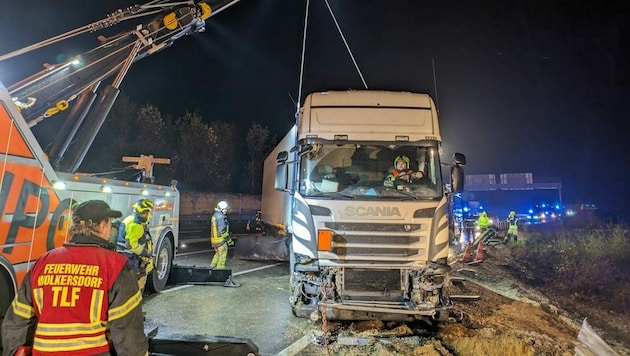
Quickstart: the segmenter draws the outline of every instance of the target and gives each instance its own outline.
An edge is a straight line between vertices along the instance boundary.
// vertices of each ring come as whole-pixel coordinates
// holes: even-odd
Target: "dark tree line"
[[[125,168],[130,165],[121,161],[123,156],[153,155],[155,157],[171,159],[171,165],[154,165],[154,175],[158,184],[167,184],[173,179],[178,180],[179,190],[189,190],[223,192],[260,193],[262,181],[262,169],[264,159],[274,146],[276,138],[272,137],[268,128],[253,122],[247,130],[240,129],[233,123],[222,121],[205,119],[198,112],[187,112],[180,117],[163,116],[158,107],[151,104],[139,106],[121,93],[89,150],[80,168],[84,172],[95,172],[112,171],[118,179],[133,180],[139,171]]]

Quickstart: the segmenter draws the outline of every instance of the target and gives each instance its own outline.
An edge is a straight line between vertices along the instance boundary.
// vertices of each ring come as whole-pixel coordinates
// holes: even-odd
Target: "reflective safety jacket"
[[[507,219],[507,221],[509,225],[509,229],[512,230],[517,230],[518,228],[518,218],[515,216],[509,216]]]
[[[120,225],[118,238],[117,241],[118,249],[121,250],[128,249],[136,255],[146,254],[150,254],[152,251],[145,251],[148,236],[145,232],[146,222],[140,222],[136,215],[132,214],[124,219]]]
[[[405,171],[400,171],[396,169],[394,169],[390,175],[387,177],[391,180],[394,180],[400,176],[403,175],[411,176],[414,172],[413,170],[409,169]]]
[[[227,216],[220,211],[216,211],[213,215],[211,219],[211,241],[212,247],[218,247],[222,245],[226,242],[230,235],[229,228],[229,222]]]
[[[143,317],[140,305],[142,300],[135,277],[124,256],[108,249],[109,242],[96,236],[74,236],[71,242],[50,251],[38,259],[26,276],[3,321],[2,336],[5,355],[13,355],[20,346],[32,344],[32,355],[85,355],[108,354],[110,350],[110,342],[118,355],[146,355],[148,350],[148,343],[144,333]],[[34,340],[27,340],[29,329],[34,327]]]
[[[488,216],[484,214],[481,214],[478,219],[478,226],[483,229],[488,227],[490,222]]]

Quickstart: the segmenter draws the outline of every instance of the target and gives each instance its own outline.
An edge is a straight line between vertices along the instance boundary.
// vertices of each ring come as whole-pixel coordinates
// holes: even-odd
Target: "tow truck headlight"
[[[66,182],[64,181],[53,181],[52,184],[52,188],[56,190],[65,190],[67,186]]]

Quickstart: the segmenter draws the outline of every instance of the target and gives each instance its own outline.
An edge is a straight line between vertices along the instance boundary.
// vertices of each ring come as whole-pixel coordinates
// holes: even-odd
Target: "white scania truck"
[[[447,260],[449,252],[449,215],[447,211],[449,196],[462,191],[464,155],[456,153],[450,166],[451,184],[448,190],[442,179],[441,142],[437,111],[433,101],[428,95],[406,92],[358,90],[321,92],[308,94],[295,125],[266,159],[264,167],[261,220],[270,235],[287,236],[291,275],[291,301],[294,314],[299,317],[323,317],[340,320],[424,320],[429,322],[445,320],[452,305],[447,290],[450,269]],[[402,179],[391,177],[395,158],[405,156],[410,170],[422,173],[422,178]]]

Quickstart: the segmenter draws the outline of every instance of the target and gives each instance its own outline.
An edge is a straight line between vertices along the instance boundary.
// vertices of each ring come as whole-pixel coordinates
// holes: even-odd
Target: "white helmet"
[[[229,210],[229,206],[227,202],[225,201],[219,201],[215,209],[217,211]]]

